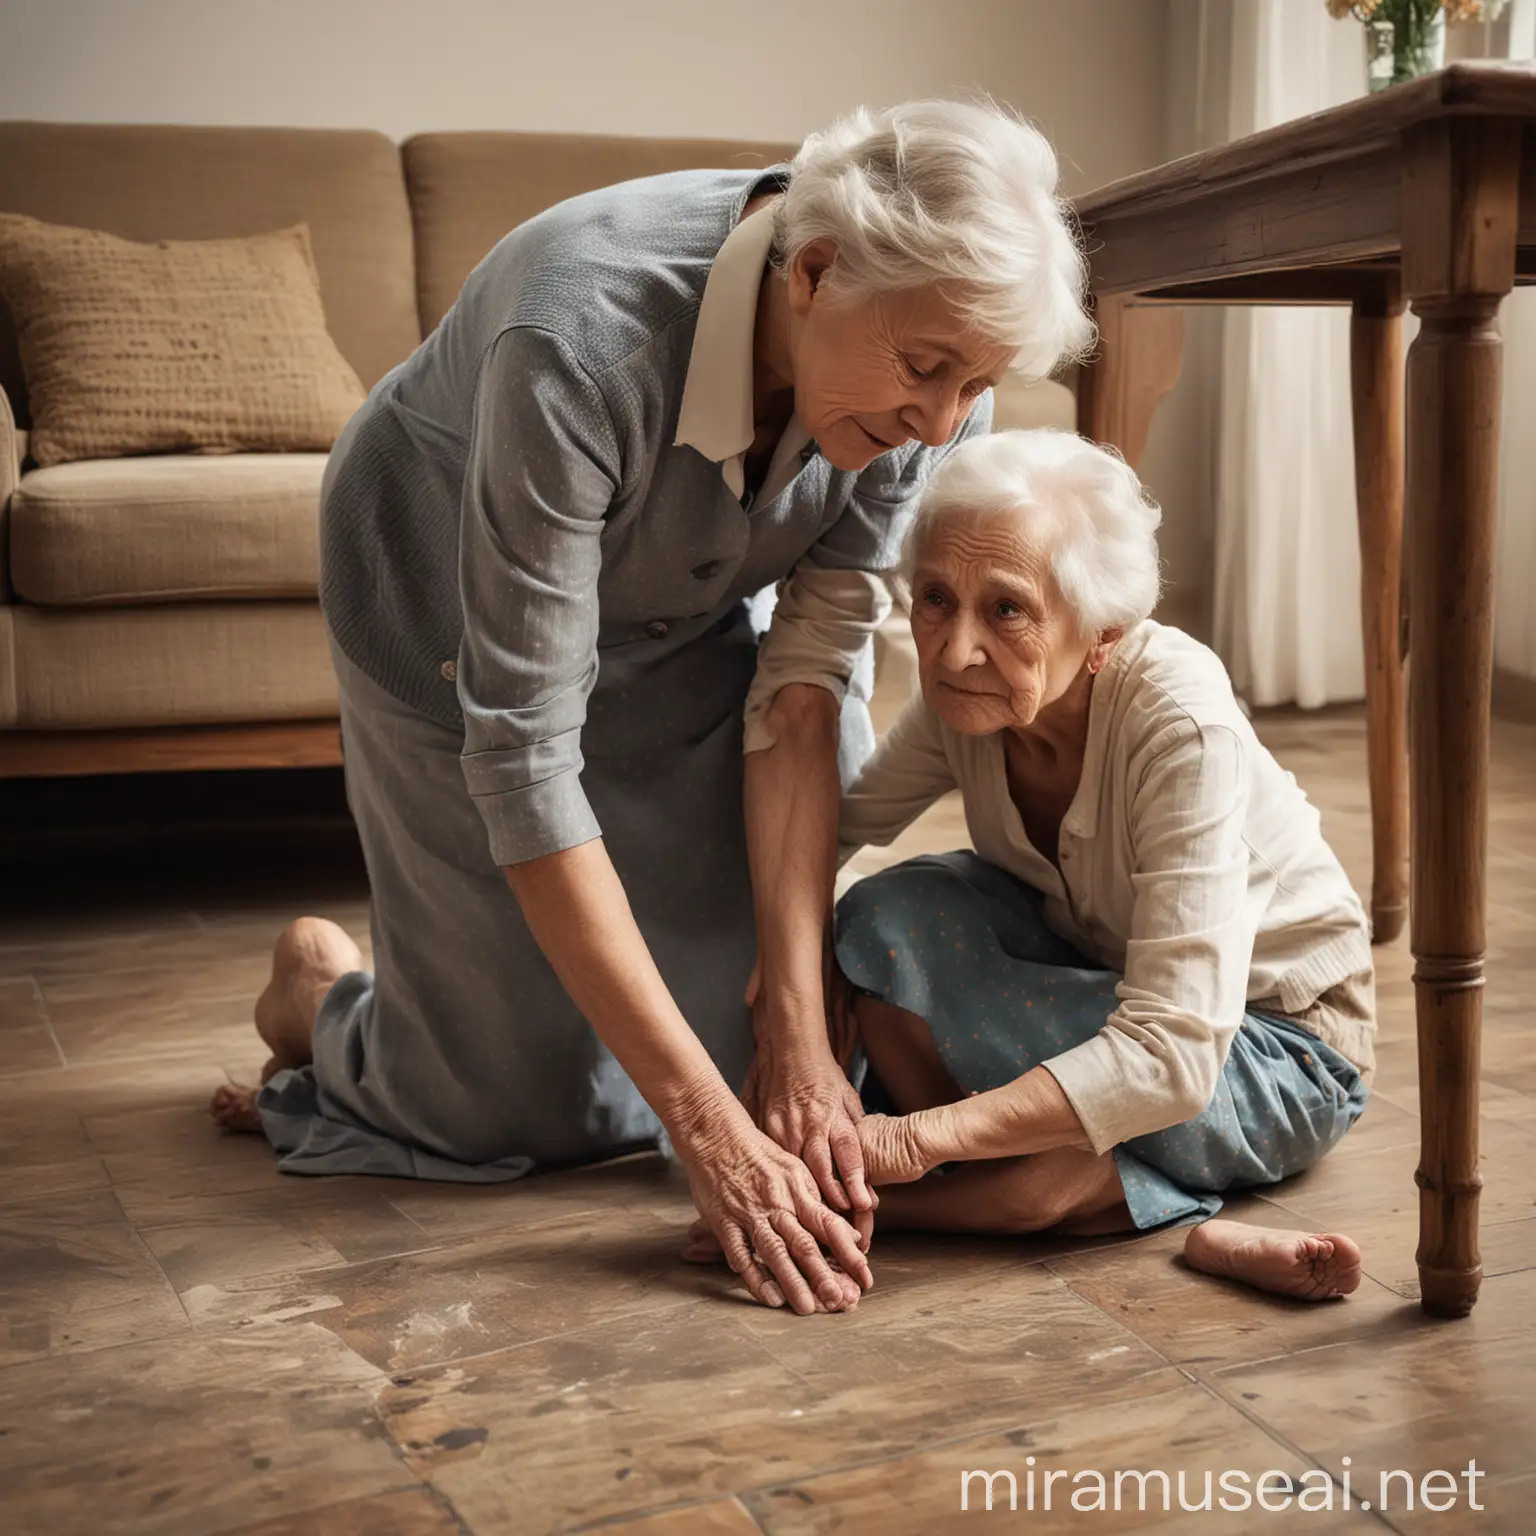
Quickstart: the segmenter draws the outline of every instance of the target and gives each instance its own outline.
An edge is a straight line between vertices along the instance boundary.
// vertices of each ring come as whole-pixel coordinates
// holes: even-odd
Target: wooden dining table
[[[1479,1054],[1484,973],[1493,556],[1499,457],[1501,373],[1500,303],[1514,286],[1536,282],[1536,74],[1529,65],[1467,63],[1113,183],[1077,200],[1101,342],[1078,383],[1078,430],[1138,463],[1155,407],[1179,377],[1183,306],[1214,304],[1348,305],[1373,846],[1372,937],[1387,943],[1409,922],[1416,1010],[1421,1128],[1418,1268],[1423,1309],[1437,1316],[1464,1316],[1475,1304],[1482,1276],[1478,1242]],[[1418,317],[1419,332],[1403,358],[1404,308]]]

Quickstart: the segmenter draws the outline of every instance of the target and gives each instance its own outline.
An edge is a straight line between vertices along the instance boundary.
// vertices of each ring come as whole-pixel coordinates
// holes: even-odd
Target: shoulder
[[[1123,757],[1147,764],[1171,751],[1243,758],[1258,742],[1235,696],[1228,673],[1214,652],[1181,630],[1146,619],[1121,641],[1106,675],[1111,684],[1111,748]]]
[[[591,373],[601,374],[681,324],[691,332],[711,266],[744,200],[765,172],[704,170],[679,172],[622,183],[575,197],[544,211],[503,238],[466,285],[463,303],[479,305],[494,328],[532,327],[558,336]]]

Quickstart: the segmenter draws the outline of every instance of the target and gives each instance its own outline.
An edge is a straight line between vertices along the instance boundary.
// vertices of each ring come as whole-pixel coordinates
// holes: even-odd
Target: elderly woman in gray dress
[[[935,473],[909,535],[906,557],[921,688],[845,796],[840,829],[845,850],[889,842],[940,796],[959,788],[974,851],[911,860],[853,885],[836,910],[836,953],[867,1065],[860,1136],[883,1223],[979,1231],[1111,1233],[1211,1217],[1225,1191],[1266,1185],[1313,1165],[1362,1113],[1374,1064],[1374,985],[1366,916],[1302,791],[1257,739],[1216,656],[1186,635],[1147,617],[1158,595],[1157,511],[1123,461],[1069,432],[1008,432],[963,445]],[[1211,1221],[1192,1232],[1185,1254],[1193,1265],[1307,1299],[1337,1295],[1359,1284],[1359,1250],[1346,1238]]]
[[[850,1306],[868,1283],[869,1192],[857,1132],[860,1105],[826,1043],[823,960],[832,902],[840,785],[874,746],[866,706],[869,638],[887,610],[884,583],[922,488],[952,445],[989,429],[990,387],[1008,368],[1039,377],[1088,344],[1083,261],[1057,190],[1057,161],[1039,133],[992,107],[928,101],[851,117],[808,139],[790,166],[667,174],[576,197],[514,229],[480,265],[433,336],[378,385],[335,447],[324,488],[322,598],[340,684],[346,781],[372,884],[373,973],[336,925],[302,918],[282,935],[255,1023],[272,1052],[261,1089],[220,1092],[215,1117],[268,1135],[286,1170],[496,1181],[669,1138],[711,1229],[757,1299],[803,1311]],[[782,582],[776,614],[761,646],[752,599]],[[762,1042],[747,1104],[736,1095]]]

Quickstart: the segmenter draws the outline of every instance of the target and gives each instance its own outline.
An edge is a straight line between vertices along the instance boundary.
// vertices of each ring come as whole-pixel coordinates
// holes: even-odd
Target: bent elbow
[[[835,735],[841,703],[833,692],[819,685],[806,683],[789,683],[777,689],[767,708],[765,721],[776,741],[806,742],[824,736]]]

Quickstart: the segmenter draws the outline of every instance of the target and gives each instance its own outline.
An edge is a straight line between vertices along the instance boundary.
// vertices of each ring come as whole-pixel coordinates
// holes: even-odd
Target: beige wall
[[[784,0],[773,6],[737,0],[0,0],[0,111],[8,118],[373,126],[399,138],[423,129],[503,128],[772,137],[798,137],[850,105],[982,87],[1036,117],[1062,150],[1072,191],[1153,163],[1160,155],[1164,113],[1164,0]]]

